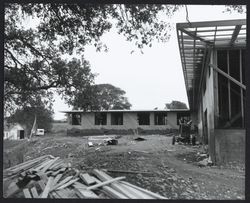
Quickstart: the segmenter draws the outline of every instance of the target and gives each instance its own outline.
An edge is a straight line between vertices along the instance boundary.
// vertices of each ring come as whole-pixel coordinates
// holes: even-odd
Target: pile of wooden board
[[[83,172],[71,167],[71,164],[65,162],[58,157],[54,157],[50,155],[45,155],[4,170],[3,177],[3,190],[5,198],[65,198],[95,198],[104,199],[108,198],[127,199],[166,199],[165,197],[124,181],[122,181],[125,177],[120,177],[114,178],[110,176],[102,170],[95,169],[90,173]]]

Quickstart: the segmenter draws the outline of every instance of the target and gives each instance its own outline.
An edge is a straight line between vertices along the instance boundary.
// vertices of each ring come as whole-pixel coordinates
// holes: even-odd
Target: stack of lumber
[[[32,160],[27,161],[23,163],[4,170],[3,177],[3,190],[5,198],[13,198],[11,197],[20,198],[65,198],[104,199],[108,198],[125,199],[166,199],[165,197],[124,181],[125,177],[123,176],[114,178],[110,176],[102,170],[95,169],[90,173],[88,173],[72,168],[70,163],[64,163],[64,161],[58,157],[54,157],[50,155],[45,155]]]

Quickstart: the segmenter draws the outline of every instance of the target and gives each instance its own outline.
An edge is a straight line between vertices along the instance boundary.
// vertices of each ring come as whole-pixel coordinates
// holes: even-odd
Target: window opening
[[[156,125],[167,125],[167,113],[165,112],[155,112],[154,116],[155,124]]]
[[[138,121],[139,125],[150,125],[150,113],[139,113],[137,114],[138,118]]]
[[[123,125],[123,113],[118,112],[116,113],[111,113],[111,125]]]
[[[104,112],[100,113],[95,113],[95,125],[107,125],[107,113],[102,113]]]
[[[73,113],[72,116],[72,125],[81,125],[81,114],[79,113]]]

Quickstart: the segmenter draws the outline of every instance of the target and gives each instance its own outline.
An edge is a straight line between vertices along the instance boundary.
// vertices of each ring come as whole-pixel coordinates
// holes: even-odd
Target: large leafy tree
[[[246,5],[226,5],[225,13],[226,12],[230,12],[228,13],[237,12],[241,14],[246,13]]]
[[[183,102],[178,101],[174,100],[170,103],[166,103],[166,104],[165,108],[168,109],[187,109],[187,105]]]
[[[81,108],[79,109],[90,110],[99,110],[120,109],[130,109],[131,105],[128,100],[126,96],[125,97],[126,92],[118,87],[114,86],[110,84],[96,84],[98,85],[93,85],[89,87],[86,91],[83,91],[78,94],[74,94],[77,95],[70,101],[73,107],[76,109]]]
[[[151,42],[155,39],[162,41],[168,40],[170,25],[163,21],[159,20],[158,15],[160,12],[170,16],[177,10],[179,6],[172,5],[136,4],[123,5],[119,4],[36,4],[33,3],[25,4],[7,3],[5,7],[4,53],[4,71],[5,75],[4,84],[5,92],[4,90],[5,110],[9,111],[16,106],[25,105],[32,106],[32,102],[39,97],[45,101],[50,102],[53,95],[53,89],[55,89],[70,102],[70,97],[80,89],[87,90],[93,80],[93,76],[88,69],[89,65],[84,59],[82,64],[75,61],[69,62],[62,60],[62,55],[77,53],[84,56],[84,46],[92,44],[99,50],[107,48],[101,42],[101,36],[110,30],[113,24],[115,25],[119,34],[123,34],[127,40],[132,42],[135,46],[141,49],[145,45],[151,46]],[[30,22],[35,22],[34,26],[29,26]],[[79,78],[78,82],[74,82],[75,78]]]
[[[127,97],[125,97],[126,92],[118,87],[116,87],[110,84],[101,84],[97,85],[97,98],[99,105],[101,109],[130,109],[131,105],[128,100]]]

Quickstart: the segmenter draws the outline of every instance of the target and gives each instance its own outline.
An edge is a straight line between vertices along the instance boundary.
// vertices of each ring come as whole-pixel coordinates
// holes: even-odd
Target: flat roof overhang
[[[189,109],[173,109],[157,110],[121,110],[117,109],[119,110],[99,110],[87,111],[79,110],[63,111],[59,111],[62,113],[83,113],[100,112],[107,112],[105,113],[112,112],[125,112],[123,113],[130,112],[136,113],[143,112],[189,112]]]
[[[246,47],[246,19],[239,19],[235,20],[211,21],[198,22],[184,23],[176,23],[178,41],[181,60],[185,82],[186,89],[189,103],[190,111],[197,110],[198,105],[198,96],[200,92],[201,86],[201,81],[203,77],[203,72],[209,61],[212,49],[217,49],[226,48],[224,49],[239,48]]]

